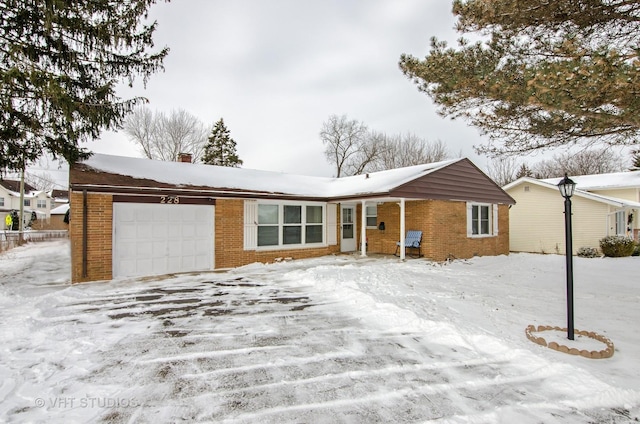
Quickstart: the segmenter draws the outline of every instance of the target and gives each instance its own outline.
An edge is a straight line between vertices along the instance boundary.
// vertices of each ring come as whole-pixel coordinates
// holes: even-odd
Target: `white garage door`
[[[214,259],[214,207],[198,205],[151,204],[137,203],[113,203],[113,277],[152,275],[213,269]]]

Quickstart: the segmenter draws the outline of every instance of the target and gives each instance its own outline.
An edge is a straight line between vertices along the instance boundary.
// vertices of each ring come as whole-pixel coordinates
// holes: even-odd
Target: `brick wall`
[[[83,238],[82,226],[83,222],[83,197],[82,192],[70,192],[70,203],[71,207],[69,229],[69,234],[71,241],[71,271],[72,283],[99,280],[108,280],[112,278],[112,219],[113,213],[112,196],[107,194],[96,194],[88,193],[87,198],[87,221],[89,230],[87,236],[87,277],[82,276],[82,260]]]
[[[499,205],[499,233],[497,237],[467,238],[466,203],[449,201],[410,201],[405,204],[406,220],[406,230],[423,230],[422,251],[426,258],[441,261],[450,257],[461,258],[486,255],[508,254],[509,246],[508,205]],[[82,236],[83,198],[81,192],[70,192],[71,216],[69,231],[71,242],[72,282],[112,279],[112,230],[113,208],[112,196],[108,194],[87,194],[88,209],[87,276],[82,277]],[[316,257],[340,252],[340,245],[316,248],[266,251],[244,251],[244,200],[218,199],[215,208],[215,268],[229,268],[256,262],[268,263],[282,257],[297,259]],[[394,254],[399,237],[400,210],[395,201],[378,205],[378,223],[385,221],[385,230],[367,229],[368,253]],[[361,218],[360,211],[361,205],[358,205],[356,218],[357,242],[359,247]]]
[[[296,259],[316,257],[339,252],[339,245],[316,248],[293,249],[289,250],[244,251],[244,200],[238,200],[218,199],[216,203],[215,216],[215,268],[227,268],[240,266],[255,262],[271,263],[277,258],[289,257]]]
[[[509,254],[509,236],[508,205],[499,205],[498,236],[493,237],[473,238],[467,237],[467,215],[465,202],[446,201],[426,201],[406,201],[405,206],[405,231],[412,230],[419,230],[423,231],[422,246],[422,252],[426,258],[439,261],[449,258],[469,258],[475,256]],[[368,251],[372,253],[394,254],[400,234],[400,208],[394,201],[378,205],[378,224],[385,221],[385,230],[367,229]],[[360,225],[360,208],[359,204],[357,221]]]

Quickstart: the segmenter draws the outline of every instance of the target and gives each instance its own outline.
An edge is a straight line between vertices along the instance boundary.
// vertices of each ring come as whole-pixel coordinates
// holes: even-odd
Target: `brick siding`
[[[431,200],[422,201],[406,201],[405,206],[405,230],[419,230],[423,231],[422,242],[422,254],[427,258],[437,261],[441,261],[451,258],[469,258],[475,256],[509,254],[509,236],[508,205],[499,205],[498,235],[491,237],[471,238],[467,236],[467,217],[466,202]],[[377,223],[385,222],[385,230],[371,229],[366,230],[368,249],[369,253],[391,254],[395,252],[400,233],[400,208],[394,201],[378,205],[378,212]],[[360,218],[361,206],[358,204],[357,213]],[[360,237],[360,228],[358,228],[358,237]],[[360,219],[356,220],[360,225]]]
[[[231,268],[255,262],[271,263],[278,258],[290,257],[294,259],[301,259],[321,256],[339,252],[339,245],[315,248],[310,248],[283,250],[269,250],[265,251],[249,250],[244,250],[244,200],[235,200],[219,199],[216,204],[215,217],[215,268]]]
[[[509,254],[509,238],[508,205],[499,205],[499,235],[494,237],[472,238],[467,237],[466,203],[451,201],[407,201],[405,205],[406,219],[406,230],[423,230],[422,252],[426,258],[439,261],[449,258],[468,258],[473,256]],[[112,194],[87,194],[88,208],[87,275],[82,277],[82,213],[83,197],[81,192],[70,192],[71,216],[69,230],[71,245],[72,283],[112,279],[112,230],[113,208]],[[244,249],[244,200],[218,199],[215,206],[214,265],[215,269],[235,267],[255,262],[272,263],[276,258],[289,257],[296,259],[316,257],[340,252],[340,245],[313,248],[260,251]],[[394,201],[378,205],[378,223],[385,221],[385,230],[366,229],[369,253],[394,254],[399,237],[400,208]],[[360,205],[358,204],[356,218],[358,247],[360,239]]]
[[[108,280],[112,278],[112,225],[113,209],[112,195],[87,193],[87,222],[88,226],[87,243],[87,276],[82,276],[82,264],[83,234],[82,230],[83,218],[83,197],[82,192],[70,192],[70,213],[69,234],[71,242],[71,271],[72,283],[99,280]]]

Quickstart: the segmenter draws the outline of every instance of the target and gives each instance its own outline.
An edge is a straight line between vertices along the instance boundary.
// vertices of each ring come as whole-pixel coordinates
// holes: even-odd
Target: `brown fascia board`
[[[504,204],[515,204],[515,200],[469,160],[469,159],[465,158],[399,186],[389,192],[392,197],[400,197],[418,199],[454,200]]]
[[[149,179],[136,178],[124,175],[104,172],[97,170],[83,164],[76,164],[70,170],[69,174],[71,190],[76,191],[86,190],[92,192],[116,194],[151,195],[163,194],[168,195],[187,195],[197,197],[210,197],[262,199],[289,199],[313,201],[328,201],[324,198],[315,196],[300,196],[274,192],[263,192],[221,187],[213,187],[169,184]]]
[[[168,195],[198,197],[232,198],[235,199],[263,199],[313,201],[326,202],[326,198],[295,196],[282,193],[275,193],[246,191],[230,189],[213,189],[209,187],[184,186],[156,187],[141,187],[119,186],[78,184],[71,187],[72,191],[79,191],[86,190],[93,193],[140,195]]]
[[[383,196],[388,193],[374,193],[363,195],[344,196],[332,198],[317,196],[303,196],[277,192],[263,192],[231,188],[219,187],[190,186],[174,185],[149,179],[143,179],[100,171],[79,162],[71,167],[69,172],[70,186],[71,190],[78,191],[85,189],[92,192],[139,195],[152,194],[156,195],[160,192],[167,195],[178,195],[188,193],[189,196],[259,199],[292,200],[328,202],[338,202],[344,200],[352,200]]]

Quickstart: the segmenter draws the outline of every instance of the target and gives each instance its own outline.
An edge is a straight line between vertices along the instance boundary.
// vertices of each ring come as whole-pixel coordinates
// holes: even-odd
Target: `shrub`
[[[640,256],[640,242],[639,242],[637,243],[636,244],[634,250],[632,254],[632,256]]]
[[[598,249],[591,247],[580,247],[577,252],[577,256],[582,257],[588,258],[592,258],[599,257],[600,255],[598,251]]]
[[[632,238],[622,236],[608,236],[600,240],[600,247],[604,255],[608,257],[622,257],[631,256],[635,248],[635,244]]]

